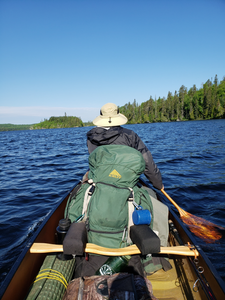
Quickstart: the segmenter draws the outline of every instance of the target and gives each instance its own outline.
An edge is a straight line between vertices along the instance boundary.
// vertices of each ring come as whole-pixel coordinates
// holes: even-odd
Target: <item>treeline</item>
[[[135,99],[132,105],[130,102],[121,107],[120,108],[120,112],[127,116],[129,124],[156,122],[178,121],[189,120],[202,120],[224,118],[225,116],[225,76],[219,84],[217,75],[216,75],[213,82],[209,80],[204,84],[202,88],[198,90],[195,85],[188,90],[185,86],[181,86],[178,92],[176,90],[174,93],[168,92],[167,99],[163,98],[153,99],[151,96],[149,100],[138,105]]]
[[[23,130],[29,130],[31,126],[32,125],[22,125],[6,124],[0,124],[0,131],[8,131]]]
[[[71,116],[66,116],[66,113],[65,116],[57,117],[53,117],[55,116],[50,117],[49,120],[45,119],[44,121],[37,124],[35,124],[30,128],[33,129],[45,129],[62,128],[81,127],[85,126],[84,125],[81,119],[77,117]]]
[[[94,126],[94,125],[92,121],[87,121],[89,122],[83,122],[84,126],[87,127]]]

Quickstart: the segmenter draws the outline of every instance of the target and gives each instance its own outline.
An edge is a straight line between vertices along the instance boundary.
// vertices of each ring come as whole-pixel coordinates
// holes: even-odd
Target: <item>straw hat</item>
[[[100,111],[100,116],[99,116],[93,120],[94,125],[99,126],[107,127],[116,126],[122,125],[127,123],[127,119],[123,114],[119,113],[119,109],[115,104],[111,103],[108,103],[103,106],[102,107]]]

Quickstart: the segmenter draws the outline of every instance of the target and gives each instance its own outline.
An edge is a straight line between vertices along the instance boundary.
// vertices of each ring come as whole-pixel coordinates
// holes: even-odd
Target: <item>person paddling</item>
[[[145,161],[146,167],[144,173],[148,179],[156,189],[160,190],[164,188],[162,181],[162,177],[160,171],[154,161],[151,153],[147,147],[137,134],[133,131],[128,129],[120,126],[127,123],[127,118],[123,114],[119,113],[119,109],[116,104],[111,103],[107,103],[101,108],[99,116],[93,120],[93,124],[97,126],[89,131],[87,134],[87,143],[89,154],[99,146],[106,145],[125,145],[133,148],[137,150],[142,154]]]

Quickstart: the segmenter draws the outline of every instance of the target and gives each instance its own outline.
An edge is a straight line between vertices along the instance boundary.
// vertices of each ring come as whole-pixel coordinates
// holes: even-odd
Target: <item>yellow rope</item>
[[[66,289],[68,285],[68,283],[63,274],[58,271],[51,269],[42,269],[36,277],[36,281],[35,279],[34,283],[40,280],[45,279],[51,279],[56,280],[63,284]],[[48,272],[45,272],[46,271]],[[44,273],[41,273],[42,272]]]
[[[40,270],[40,272],[38,273],[45,271],[54,272],[59,274],[65,282],[68,286],[68,284],[67,281],[64,276],[63,274],[56,270],[47,268],[48,269],[44,269]]]

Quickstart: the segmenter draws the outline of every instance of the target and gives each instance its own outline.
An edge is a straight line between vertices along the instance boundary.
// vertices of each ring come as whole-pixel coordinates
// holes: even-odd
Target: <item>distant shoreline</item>
[[[52,129],[71,128],[78,128],[94,126],[95,125],[89,122],[85,122],[84,121],[83,126],[79,126],[63,127],[45,128],[33,128],[34,125],[37,125],[35,124],[22,125],[8,124],[10,123],[4,124],[0,124],[0,132],[7,131],[11,131],[30,130],[37,130]],[[177,122],[196,121],[207,121],[212,120],[225,119],[223,118],[218,118],[214,119],[207,119],[187,120],[166,121],[164,122],[150,122],[138,123],[130,124],[132,123],[128,123],[125,125],[143,124],[163,123],[173,122]]]

